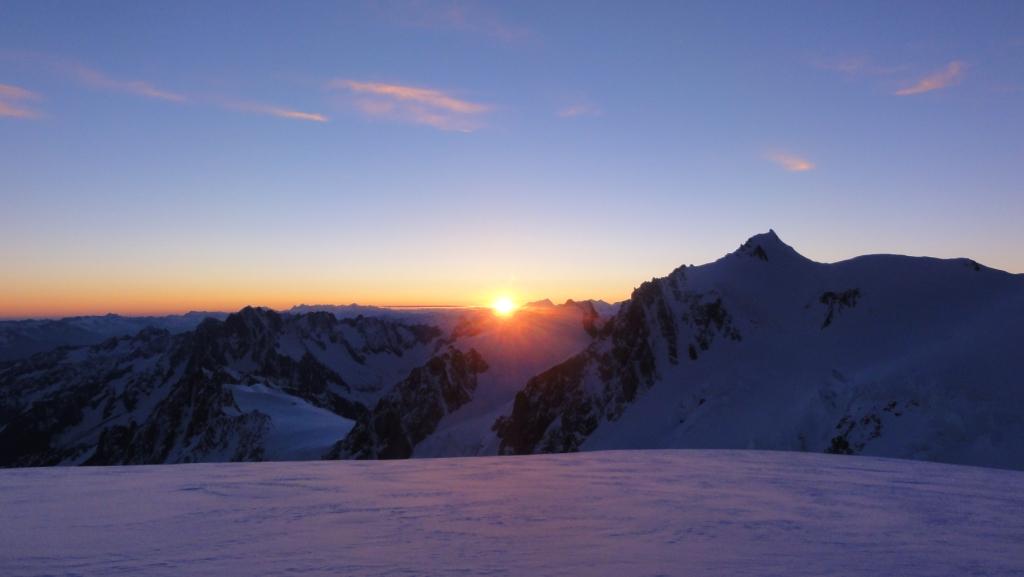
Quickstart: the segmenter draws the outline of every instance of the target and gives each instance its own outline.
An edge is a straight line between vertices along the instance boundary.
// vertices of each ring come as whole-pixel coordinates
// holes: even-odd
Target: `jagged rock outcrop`
[[[833,321],[837,314],[846,309],[855,307],[861,295],[859,289],[854,288],[845,290],[840,292],[829,291],[823,292],[818,301],[826,307],[826,314],[821,328],[827,328]]]
[[[415,369],[378,402],[374,408],[361,417],[349,435],[335,446],[329,454],[329,458],[384,459],[409,458],[415,446],[433,432],[444,417],[469,402],[477,387],[477,377],[489,368],[483,358],[473,349],[466,352],[451,348],[444,353],[433,358],[423,366]]]

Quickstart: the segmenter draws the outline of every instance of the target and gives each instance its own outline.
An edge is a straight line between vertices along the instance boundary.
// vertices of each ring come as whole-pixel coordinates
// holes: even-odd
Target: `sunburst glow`
[[[519,306],[507,297],[499,297],[492,303],[491,307],[496,315],[505,317],[511,315]]]

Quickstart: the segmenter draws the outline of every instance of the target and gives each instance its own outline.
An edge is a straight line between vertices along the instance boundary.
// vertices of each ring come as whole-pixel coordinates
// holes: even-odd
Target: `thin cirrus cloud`
[[[564,118],[570,118],[586,116],[599,116],[603,115],[603,111],[599,107],[584,103],[577,103],[565,107],[557,111],[557,116]]]
[[[519,43],[532,37],[531,32],[525,28],[507,23],[490,7],[481,3],[456,0],[425,2],[418,0],[385,0],[372,4],[384,17],[400,26],[425,29],[459,32],[488,37],[506,43]]]
[[[430,126],[442,130],[470,132],[482,126],[482,116],[492,108],[490,106],[457,98],[440,90],[420,87],[345,79],[339,79],[329,82],[329,88],[344,91],[353,96],[353,103],[357,110],[368,116]]]
[[[775,151],[767,154],[768,159],[788,172],[808,172],[816,167],[809,159],[795,154]]]
[[[912,85],[897,90],[894,94],[900,96],[906,96],[920,94],[948,87],[959,82],[966,68],[966,64],[958,60],[951,62],[942,70],[929,75],[922,78]]]
[[[227,108],[247,112],[272,116],[285,119],[325,123],[329,121],[329,118],[321,114],[301,111],[284,108],[276,106],[249,102],[228,102],[223,105]]]
[[[119,79],[99,70],[80,63],[49,55],[32,53],[0,53],[0,58],[33,64],[80,84],[98,91],[121,93],[172,103],[191,103],[294,120],[310,122],[329,122],[328,118],[321,114],[297,110],[246,100],[229,100],[212,97],[190,95],[161,88],[148,81]],[[39,112],[25,106],[24,101],[39,99],[34,93],[18,86],[0,84],[0,117],[34,118],[42,116]]]
[[[41,116],[39,112],[30,108],[25,105],[26,101],[38,100],[38,95],[24,88],[18,86],[6,84],[0,84],[0,117],[28,119],[37,118]]]
[[[905,72],[906,66],[889,66],[877,64],[865,57],[857,56],[828,59],[816,59],[811,63],[817,68],[839,74],[849,78],[892,76]]]
[[[132,94],[149,98],[173,102],[184,102],[188,100],[185,95],[157,88],[148,82],[136,80],[120,80],[112,78],[97,70],[79,65],[70,66],[70,73],[83,84],[98,89]]]
[[[158,88],[148,82],[135,80],[127,81],[114,79],[99,71],[84,66],[76,65],[71,68],[72,74],[83,83],[94,88],[131,94],[148,98],[178,103],[195,102],[210,104],[219,104],[224,108],[294,120],[318,122],[328,122],[328,118],[323,115],[254,102],[244,101],[211,102],[209,98],[194,98],[181,93],[172,92]]]
[[[830,71],[841,75],[849,79],[862,79],[868,77],[906,77],[908,66],[885,66],[875,63],[864,57],[847,57],[828,60],[817,60],[812,63],[817,68]],[[948,63],[943,69],[905,84],[902,88],[895,90],[893,94],[899,96],[908,96],[926,93],[952,86],[961,80],[967,68],[966,64],[958,59]]]
[[[72,77],[85,85],[98,90],[125,93],[152,99],[177,103],[193,102],[201,104],[219,106],[227,109],[277,117],[293,120],[319,122],[328,122],[329,118],[320,114],[295,110],[251,101],[226,101],[213,98],[196,97],[159,88],[147,81],[115,79],[103,72],[80,64],[59,63],[59,67]]]

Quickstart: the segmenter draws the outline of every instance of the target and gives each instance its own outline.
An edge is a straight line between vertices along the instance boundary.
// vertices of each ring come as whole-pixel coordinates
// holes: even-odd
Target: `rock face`
[[[0,466],[50,465],[64,463],[125,464],[262,459],[263,440],[272,424],[271,416],[257,411],[239,412],[229,385],[260,383],[354,421],[366,413],[366,405],[388,389],[386,375],[403,373],[431,358],[441,332],[436,328],[362,317],[340,320],[325,312],[286,317],[266,309],[247,308],[222,320],[207,319],[191,332],[178,335],[149,328],[132,337],[115,338],[93,347],[60,349],[0,368],[0,405],[4,419],[0,435]]]
[[[399,383],[370,411],[361,416],[352,431],[331,451],[330,458],[382,459],[410,458],[414,447],[432,433],[444,416],[458,409],[470,401],[477,387],[477,376],[489,368],[478,352],[471,349],[466,353],[452,348],[433,358],[425,366],[414,369],[406,379]]]
[[[820,297],[819,302],[826,307],[826,315],[822,325],[822,329],[828,327],[838,313],[845,309],[855,307],[861,295],[859,289],[853,288],[841,292],[825,291]]]

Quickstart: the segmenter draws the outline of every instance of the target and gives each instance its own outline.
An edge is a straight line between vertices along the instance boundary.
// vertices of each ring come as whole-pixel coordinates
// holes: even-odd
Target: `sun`
[[[491,308],[496,315],[504,317],[510,316],[518,307],[509,297],[499,297],[492,303]]]

